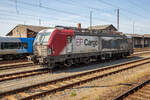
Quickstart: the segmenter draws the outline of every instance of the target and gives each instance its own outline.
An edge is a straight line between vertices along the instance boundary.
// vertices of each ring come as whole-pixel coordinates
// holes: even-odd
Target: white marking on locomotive
[[[80,36],[76,35],[72,40],[72,42],[68,44],[67,45],[60,54],[67,54],[71,52],[72,53],[83,53],[94,52],[98,51],[98,38],[100,37],[94,36]]]

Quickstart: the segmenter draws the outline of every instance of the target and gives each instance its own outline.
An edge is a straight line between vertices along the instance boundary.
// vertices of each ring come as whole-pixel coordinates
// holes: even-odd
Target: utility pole
[[[92,29],[92,11],[90,11],[90,29]]]
[[[133,35],[134,33],[134,24],[135,24],[133,20]]]
[[[41,19],[39,17],[39,27],[41,24]]]
[[[133,42],[133,47],[134,49],[135,45],[134,37],[132,38]],[[135,24],[133,20],[133,35],[134,33],[134,24]]]
[[[26,21],[24,21],[24,26],[26,23]]]
[[[42,3],[41,0],[39,0],[39,7],[42,7]]]
[[[17,0],[15,0],[15,1],[16,13],[19,14],[17,3]]]
[[[117,10],[117,28],[119,32],[119,7]]]

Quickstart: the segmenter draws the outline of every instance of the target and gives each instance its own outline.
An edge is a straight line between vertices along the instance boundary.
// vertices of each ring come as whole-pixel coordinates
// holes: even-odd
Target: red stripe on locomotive
[[[52,55],[53,56],[58,56],[63,50],[67,45],[67,36],[72,36],[73,38],[74,34],[74,31],[72,30],[68,30],[64,29],[60,30],[57,29],[53,31],[49,39],[48,44],[48,48],[52,48],[53,51],[51,52],[53,52]]]

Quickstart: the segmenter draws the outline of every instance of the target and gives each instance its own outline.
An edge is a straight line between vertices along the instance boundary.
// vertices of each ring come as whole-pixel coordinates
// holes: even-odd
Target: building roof
[[[146,37],[150,38],[150,34],[144,34],[144,37]]]
[[[113,29],[117,31],[117,29],[111,24],[107,25],[98,25],[90,27],[87,28],[97,29],[104,30],[110,27],[115,28]]]
[[[25,27],[26,27],[26,28],[31,30],[35,32],[38,32],[44,29],[47,29],[51,27],[48,27],[38,26],[28,25],[21,25]]]
[[[133,37],[143,37],[143,35],[137,34],[128,34],[131,35]]]
[[[17,27],[23,27],[27,29],[32,31],[37,32],[42,31],[40,30],[51,28],[49,27],[38,26],[28,25],[24,25],[20,24],[18,25],[14,28],[7,34],[6,35],[6,36],[11,35],[13,30]]]
[[[145,37],[150,38],[150,34],[143,34],[145,35],[141,34],[128,34],[131,35],[133,37]]]

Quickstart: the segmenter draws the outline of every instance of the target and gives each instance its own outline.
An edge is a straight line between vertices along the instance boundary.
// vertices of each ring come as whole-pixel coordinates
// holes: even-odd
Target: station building
[[[111,24],[109,25],[99,25],[88,27],[88,29],[96,30],[100,30],[104,32],[116,32],[118,30]]]
[[[133,44],[134,49],[135,48],[139,48],[150,47],[150,34],[146,34],[142,35],[138,34],[129,34],[132,36]]]
[[[31,37],[35,37],[38,32],[44,29],[47,29],[51,27],[36,26],[30,25],[24,25],[20,24],[18,25],[14,28],[8,33],[7,32],[6,36],[19,37],[26,37],[24,38]]]
[[[19,37],[35,37],[38,32],[44,29],[53,28],[51,27],[46,27],[40,26],[26,25],[18,24],[20,25],[18,25],[14,28],[8,33],[7,32],[6,36]],[[112,25],[102,25],[92,26],[91,28],[95,30],[100,30],[104,32],[108,31],[106,32],[113,32],[118,30],[111,24]],[[87,28],[90,29],[90,27]]]

